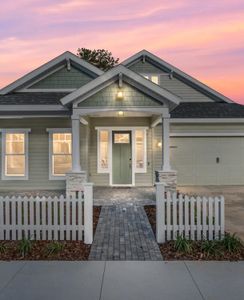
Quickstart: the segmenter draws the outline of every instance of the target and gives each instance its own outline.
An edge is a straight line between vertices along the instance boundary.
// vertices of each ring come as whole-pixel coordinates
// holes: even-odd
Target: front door
[[[132,154],[131,135],[131,131],[113,131],[112,136],[112,176],[113,182],[111,182],[115,185],[128,185],[132,184]]]

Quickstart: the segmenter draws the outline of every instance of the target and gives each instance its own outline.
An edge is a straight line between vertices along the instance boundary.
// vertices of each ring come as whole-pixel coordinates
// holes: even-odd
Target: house
[[[69,52],[64,53],[0,90],[1,168],[0,190],[57,190],[66,188],[70,191],[78,189],[82,182],[88,180],[99,186],[152,186],[156,180],[165,181],[173,190],[177,185],[244,185],[244,106],[233,103],[231,100],[144,49],[108,71],[104,72]]]

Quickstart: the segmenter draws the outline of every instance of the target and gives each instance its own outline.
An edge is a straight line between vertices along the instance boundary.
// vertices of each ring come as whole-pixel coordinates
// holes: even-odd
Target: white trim
[[[67,51],[62,54],[58,56],[46,63],[31,72],[30,72],[19,79],[0,90],[0,94],[4,95],[10,92],[27,83],[31,80],[44,72],[45,72],[59,64],[63,62],[66,63],[66,60],[69,59],[75,63],[90,71],[96,75],[102,75],[104,72],[99,69],[91,64],[80,58],[72,53],[68,51]]]
[[[1,111],[67,111],[69,110],[65,107],[61,105],[1,105],[0,108]]]
[[[244,123],[244,118],[170,118],[170,123]]]
[[[177,133],[170,133],[170,137],[240,137],[244,136],[244,132],[181,132]]]
[[[122,64],[123,65],[127,67],[131,66],[134,62],[138,61],[139,59],[143,57],[147,57],[158,64],[158,65],[163,67],[169,70],[174,77],[174,73],[183,78],[187,80],[191,83],[200,88],[220,99],[228,103],[233,103],[233,101],[227,97],[216,91],[194,78],[177,68],[158,57],[151,53],[146,50],[142,50],[123,61]]]
[[[0,129],[0,130],[2,134],[2,156],[1,163],[2,161],[1,175],[1,179],[4,180],[29,180],[29,134],[31,131],[31,129],[19,128],[16,129],[12,128],[10,129]],[[5,170],[6,166],[5,166],[6,146],[6,134],[8,133],[19,133],[24,134],[25,140],[25,150],[24,154],[25,158],[25,175],[23,176],[13,176],[5,175]]]
[[[71,128],[47,128],[46,131],[48,132],[49,136],[48,135],[49,145],[49,151],[48,155],[49,159],[49,180],[64,180],[66,179],[66,175],[63,176],[53,175],[52,172],[53,165],[52,164],[53,146],[53,142],[52,135],[55,133],[71,133],[72,135],[72,131]]]
[[[119,79],[120,74],[125,75],[123,77],[123,81],[127,82],[132,85],[136,85],[137,88],[143,90],[143,92],[150,96],[150,97],[154,98],[163,103],[168,101],[168,102],[172,103],[174,107],[179,104],[181,99],[177,96],[171,93],[165,89],[136,73],[128,69],[122,65],[118,65],[80,88],[68,95],[61,99],[61,103],[64,105],[74,102],[74,105],[77,107],[78,104],[99,91],[109,84]]]
[[[97,173],[100,174],[109,174],[109,185],[112,186],[135,186],[135,174],[143,173],[147,173],[147,130],[150,128],[145,126],[127,127],[119,127],[113,126],[115,127],[107,126],[99,126],[94,128],[97,130]],[[132,183],[130,184],[121,185],[113,184],[112,167],[112,146],[113,142],[112,139],[112,135],[113,131],[130,131],[131,133],[132,158]],[[102,130],[107,131],[109,132],[108,163],[108,169],[104,170],[101,169],[99,165],[100,158],[99,137],[99,132]],[[135,140],[135,131],[138,130],[143,130],[144,132],[144,168],[142,169],[136,169],[136,165]]]

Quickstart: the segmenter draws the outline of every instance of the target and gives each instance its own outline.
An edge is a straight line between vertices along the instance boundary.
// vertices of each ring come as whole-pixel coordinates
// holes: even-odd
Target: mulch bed
[[[31,252],[24,257],[23,258],[19,250],[19,241],[0,241],[0,249],[3,244],[6,250],[2,254],[0,251],[0,260],[8,261],[13,260],[54,260],[71,261],[88,260],[89,255],[91,247],[91,245],[84,244],[84,241],[59,241],[58,243],[63,244],[63,249],[59,253],[51,254],[48,253],[48,246],[54,242],[52,241],[31,241]],[[95,232],[98,221],[101,209],[102,208],[97,206],[93,208],[93,222],[94,234]]]
[[[163,244],[159,244],[159,247],[162,254],[164,260],[203,260],[207,261],[211,260],[222,261],[233,261],[244,260],[244,246],[241,247],[241,249],[234,253],[231,253],[223,249],[220,254],[216,255],[206,255],[201,249],[202,241],[192,241],[192,251],[189,253],[185,253],[177,252],[174,246],[174,241],[168,241]],[[153,205],[148,205],[143,207],[144,208],[154,233],[155,235],[156,229],[156,207]]]

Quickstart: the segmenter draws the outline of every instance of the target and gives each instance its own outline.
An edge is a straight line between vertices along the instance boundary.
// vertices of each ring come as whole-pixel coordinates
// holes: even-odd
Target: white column
[[[80,160],[80,121],[79,116],[72,116],[72,172],[79,172],[81,171]]]
[[[169,123],[170,119],[169,117],[164,118],[163,116],[162,119],[162,170],[165,171],[169,171],[171,170],[170,161],[170,121]]]

